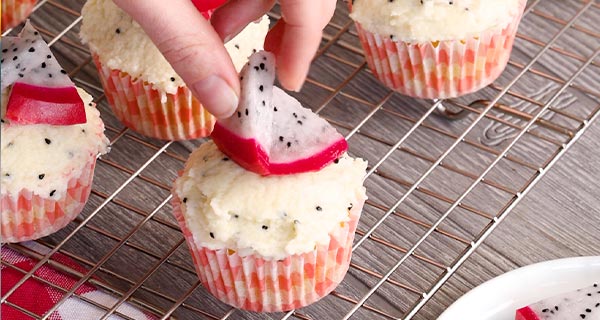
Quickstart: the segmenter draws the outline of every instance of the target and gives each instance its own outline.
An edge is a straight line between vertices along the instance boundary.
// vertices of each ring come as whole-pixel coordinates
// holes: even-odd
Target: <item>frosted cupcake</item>
[[[240,105],[232,118],[219,120],[212,135],[214,141],[206,142],[191,154],[180,177],[174,182],[173,199],[174,214],[184,233],[199,276],[205,288],[220,300],[235,307],[260,312],[284,311],[308,305],[327,295],[341,282],[349,266],[354,235],[366,195],[362,184],[367,164],[362,159],[354,159],[345,154],[347,146],[343,137],[330,125],[282,91],[273,87],[274,64],[270,55],[258,53],[250,57],[250,62],[242,72],[243,78]],[[248,143],[240,142],[238,134],[244,134]],[[228,143],[239,148],[228,148]],[[277,124],[270,128],[267,123]]]
[[[110,0],[89,0],[82,9],[83,18],[80,36],[83,42],[89,45],[107,98],[115,114],[125,125],[138,132],[151,137],[168,140],[180,140],[197,138],[208,135],[212,129],[215,120],[192,95],[191,92],[138,24]],[[259,22],[251,24],[225,45],[238,71],[252,52],[261,49],[269,26],[269,19],[265,15]]]
[[[453,1],[431,0],[355,0],[351,5],[351,16],[355,22],[368,64],[374,75],[387,86],[403,94],[420,98],[446,98],[459,96],[479,90],[494,81],[506,67],[520,20],[526,3],[526,0],[457,0]]]
[[[17,242],[40,238],[61,229],[79,214],[86,202],[91,190],[93,174],[97,156],[108,151],[108,141],[104,134],[104,126],[90,96],[81,89],[77,89],[60,66],[36,30],[27,23],[19,37],[2,37],[2,61],[1,156],[0,197],[2,242]]]
[[[2,242],[18,242],[35,239],[54,233],[65,226],[81,212],[90,194],[97,155],[108,152],[108,141],[103,133],[104,127],[90,95],[79,89],[78,91],[84,103],[87,122],[82,124],[64,126],[44,125],[14,125],[4,119],[1,128],[2,139],[1,150],[1,160],[2,164],[1,175]]]
[[[295,309],[314,302],[331,292],[342,280],[349,266],[353,238],[365,198],[365,189],[361,186],[367,164],[363,161],[345,156],[320,171],[293,175],[264,177],[246,170],[227,158],[212,142],[207,142],[191,155],[181,176],[175,183],[173,204],[174,212],[186,238],[199,276],[205,288],[219,299],[235,307],[260,312],[269,312]]]
[[[26,19],[29,15],[33,9],[36,3],[36,0],[2,0],[1,3],[1,28],[2,32],[17,25]]]

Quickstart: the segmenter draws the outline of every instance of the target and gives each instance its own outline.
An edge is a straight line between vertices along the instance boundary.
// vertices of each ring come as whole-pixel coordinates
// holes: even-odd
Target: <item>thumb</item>
[[[240,87],[237,73],[223,44],[216,32],[189,0],[173,0],[169,1],[155,0],[114,0],[114,2],[138,22],[192,92],[208,111],[218,118],[230,116],[237,107]]]

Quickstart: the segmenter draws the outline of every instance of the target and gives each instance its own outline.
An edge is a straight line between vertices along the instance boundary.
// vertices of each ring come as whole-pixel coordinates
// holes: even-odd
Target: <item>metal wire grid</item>
[[[342,5],[326,30],[323,43],[315,59],[315,66],[334,64],[339,69],[341,82],[329,81],[315,67],[300,98],[345,133],[351,144],[351,153],[371,159],[365,182],[370,194],[356,236],[353,259],[347,278],[330,296],[307,308],[268,316],[274,318],[320,319],[325,313],[330,318],[413,318],[460,266],[599,115],[600,91],[576,80],[586,72],[598,73],[600,48],[586,55],[555,45],[559,40],[575,34],[600,39],[600,34],[594,29],[576,23],[581,16],[600,7],[598,1],[578,1],[573,14],[565,19],[548,14],[539,0],[529,4],[523,21],[540,19],[556,27],[547,39],[520,33],[516,45],[536,47],[538,52],[525,61],[511,60],[506,72],[511,74],[505,84],[494,83],[478,96],[433,103],[408,99],[383,88],[371,94],[359,85],[372,80],[356,40],[356,33]],[[73,7],[72,1],[44,0],[38,3],[32,17],[35,22],[59,11],[68,19],[60,30],[40,29],[54,49],[65,48],[72,68],[65,68],[78,84],[95,93],[114,151],[99,160],[92,196],[81,217],[57,234],[38,240],[49,251],[39,252],[17,243],[9,246],[39,261],[31,271],[20,270],[24,278],[2,297],[2,304],[9,305],[36,319],[45,319],[84,283],[89,282],[117,297],[117,302],[108,308],[84,297],[79,298],[106,311],[103,319],[113,314],[130,319],[116,310],[125,300],[159,317],[227,319],[268,317],[229,308],[219,303],[203,291],[192,266],[177,224],[169,215],[170,183],[190,152],[180,144],[147,139],[123,128],[110,114],[97,81],[83,72],[93,67],[89,53],[76,39],[81,1]],[[37,315],[12,303],[9,298],[23,282],[32,277],[64,293],[63,298],[45,315]],[[486,121],[501,126],[513,134],[504,144],[490,145],[473,138],[473,132]],[[45,263],[80,280],[69,290],[59,288],[34,275]],[[468,200],[483,186],[503,196],[499,208],[491,212]],[[551,53],[580,63],[568,72],[551,72],[538,65],[539,61]],[[548,96],[523,93],[515,84],[528,76],[554,86]],[[458,192],[438,191],[434,185],[440,182],[440,169],[469,181]],[[434,155],[412,147],[411,140],[420,138],[423,130],[437,137],[442,152]],[[464,168],[451,159],[464,146],[484,155],[472,168]],[[424,168],[410,177],[399,174],[398,156],[418,161]],[[90,270],[83,275],[52,260],[55,253],[65,254]],[[558,107],[567,92],[573,93],[589,107],[570,110]],[[423,201],[438,213],[434,218],[416,215],[407,204]],[[132,219],[122,230],[95,222],[105,215],[115,224],[114,213]],[[148,266],[132,268],[110,262],[126,261],[129,254],[151,261]],[[154,279],[171,272],[187,284],[179,289]],[[399,125],[397,136],[382,135],[371,128],[385,125],[387,120]],[[165,250],[159,252],[136,239],[147,236],[166,242]],[[418,231],[413,239],[403,239],[388,230],[391,226]],[[99,243],[89,249],[82,246],[91,235],[107,244],[107,249],[94,255]],[[505,182],[495,171],[506,172],[508,168],[519,172],[522,180]],[[358,106],[349,120],[334,111],[338,105]],[[530,158],[522,157],[519,150],[535,147],[542,142],[544,151]],[[140,204],[131,193],[137,185],[150,190]],[[451,123],[434,115],[442,110],[449,116],[466,118]],[[376,258],[391,257],[391,263],[383,266],[368,253],[376,251]],[[447,249],[449,241],[454,251],[446,255],[430,248],[437,246]],[[387,188],[394,190],[387,198],[370,191]],[[514,107],[524,103],[534,106],[533,110]],[[110,179],[119,180],[107,188],[102,182]],[[149,169],[157,166],[165,171],[158,175]],[[419,283],[414,272],[428,275]],[[139,154],[127,155],[129,148],[141,150]],[[276,7],[270,15],[275,19],[280,18]],[[14,268],[3,260],[2,266]],[[445,146],[440,136],[450,142]],[[372,147],[381,153],[367,151]]]

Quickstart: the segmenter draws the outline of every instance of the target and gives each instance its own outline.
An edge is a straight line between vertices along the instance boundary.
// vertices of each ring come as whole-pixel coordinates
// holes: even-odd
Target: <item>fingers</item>
[[[169,1],[155,0],[138,1],[134,0],[114,0],[114,2],[130,15],[139,23],[173,67],[189,87],[194,95],[203,105],[210,112],[218,118],[226,117],[232,114],[237,106],[239,93],[239,81],[236,72],[222,41],[209,22],[204,19],[200,13],[189,0],[173,0]]]
[[[211,23],[216,31],[224,42],[227,42],[244,29],[245,26],[254,21],[260,18],[273,7],[275,0],[231,0],[215,11],[211,18]]]
[[[332,0],[281,0],[282,19],[277,24],[269,33],[265,41],[265,49],[274,52],[277,58],[278,76],[280,83],[287,89],[296,91],[300,89],[306,77],[313,57],[318,48],[322,35],[322,31],[332,16],[335,9],[336,2]]]
[[[230,116],[237,106],[239,93],[239,79],[221,39],[228,40],[240,31],[250,22],[259,18],[273,6],[275,0],[231,0],[216,11],[211,20],[214,27],[204,19],[189,0],[174,0],[170,1],[152,0],[141,1],[131,0],[113,0],[117,4],[138,22],[207,110],[218,118]],[[282,14],[282,18],[269,33],[265,41],[265,49],[274,52],[277,58],[279,82],[288,90],[299,90],[307,75],[311,61],[319,45],[323,29],[333,14],[336,4],[336,0],[280,0]]]

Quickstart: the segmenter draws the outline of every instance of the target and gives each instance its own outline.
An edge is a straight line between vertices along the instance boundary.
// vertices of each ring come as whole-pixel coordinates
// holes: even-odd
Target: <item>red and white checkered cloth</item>
[[[64,295],[63,291],[34,278],[28,278],[7,300],[10,304],[1,304],[1,319],[19,320],[32,319],[30,316],[11,306],[10,303],[41,317],[54,306]],[[66,320],[99,319],[104,316],[106,311],[79,298],[84,297],[110,309],[118,300],[118,298],[98,289],[90,283],[84,283],[50,315],[49,320]],[[25,274],[17,269],[27,272],[33,269],[37,261],[18,252],[6,246],[1,247],[1,258],[3,263],[1,267],[1,293],[3,297]],[[45,264],[33,273],[38,277],[62,289],[69,290],[79,279],[59,271],[48,264]],[[140,320],[155,320],[155,317],[142,311],[127,303],[123,303],[118,307],[117,312],[133,319]],[[86,270],[68,257],[59,253],[55,253],[52,260],[80,273],[85,274]],[[48,248],[34,242],[26,242],[21,244],[41,254],[49,252]],[[111,315],[108,319],[114,320],[123,318],[117,315]]]

